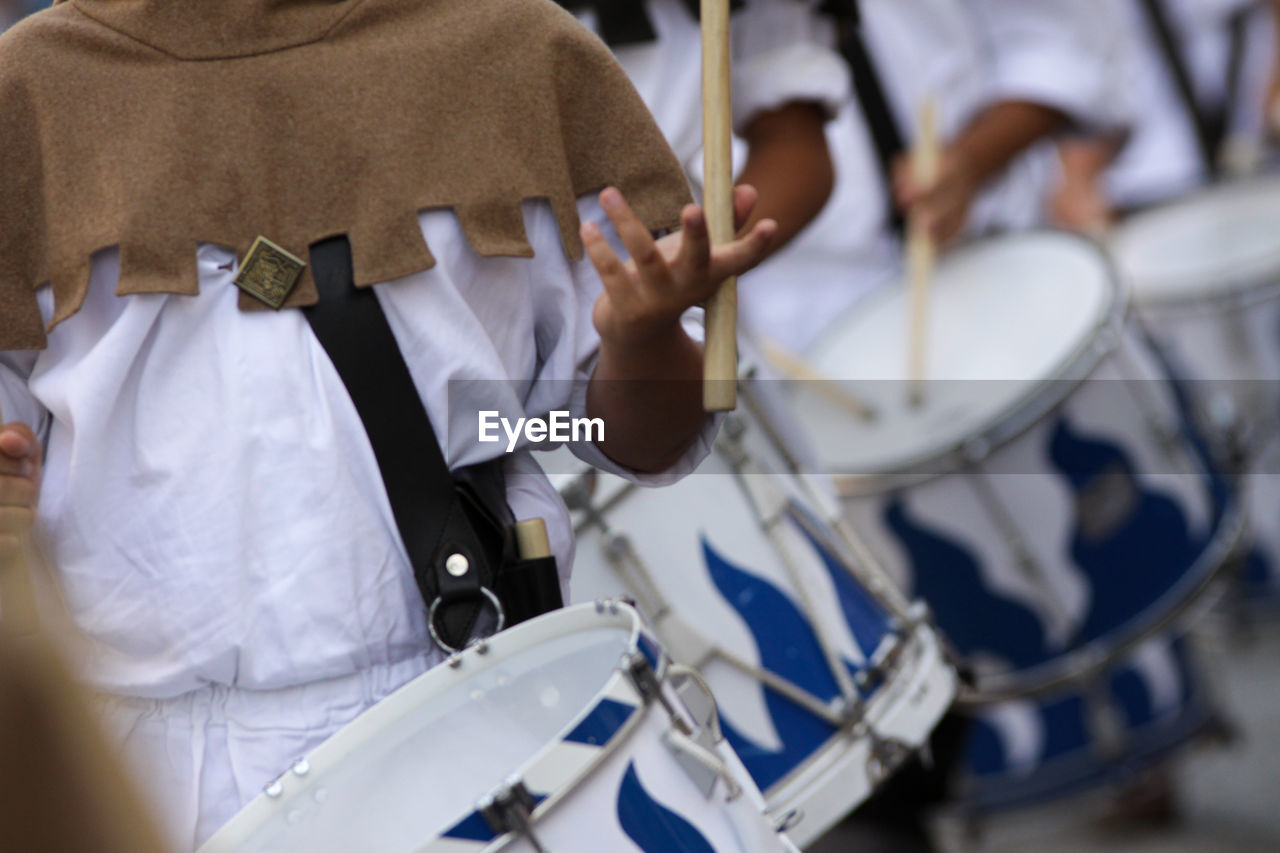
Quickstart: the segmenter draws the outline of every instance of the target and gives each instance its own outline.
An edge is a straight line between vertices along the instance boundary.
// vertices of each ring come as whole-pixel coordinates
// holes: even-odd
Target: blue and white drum
[[[478,853],[482,851],[598,851],[788,853],[796,849],[765,817],[762,797],[718,733],[713,705],[693,680],[671,665],[632,608],[612,602],[575,607],[537,618],[472,646],[389,696],[287,770],[202,847],[200,853],[348,853],[372,849],[384,853]]]
[[[1117,229],[1111,246],[1141,319],[1174,372],[1184,383],[1192,408],[1222,464],[1242,472],[1241,490],[1256,545],[1245,571],[1246,587],[1256,594],[1280,600],[1280,370],[1280,228],[1280,180],[1270,179],[1220,186],[1132,217]]]
[[[850,313],[807,355],[815,369],[876,409],[874,420],[854,419],[811,383],[794,383],[794,399],[822,469],[835,475],[847,518],[902,587],[929,602],[940,628],[974,670],[980,691],[990,696],[1026,694],[1085,675],[1182,614],[1218,574],[1239,535],[1240,521],[1227,491],[1186,435],[1185,420],[1158,362],[1126,319],[1125,304],[1106,255],[1090,241],[1066,233],[1035,232],[974,243],[947,256],[936,269],[925,337],[927,365],[923,404],[912,403],[907,380],[907,288],[886,288]]]
[[[802,846],[819,836],[862,801],[900,760],[922,745],[954,697],[956,680],[933,631],[908,608],[887,578],[858,568],[848,554],[848,543],[824,521],[837,507],[818,508],[803,479],[786,474],[785,447],[774,441],[779,429],[751,382],[742,383],[744,407],[727,420],[712,454],[694,474],[662,490],[645,489],[589,469],[558,478],[561,492],[574,515],[578,546],[571,587],[574,601],[621,593],[635,599],[674,660],[697,667],[719,702],[722,730],[765,795],[771,817],[786,823],[788,835]]]
[[[1219,731],[1219,722],[1206,681],[1200,674],[1194,647],[1186,637],[1161,636],[1145,641],[1115,666],[1087,682],[1033,699],[1005,702],[975,714],[968,735],[956,797],[958,808],[969,818],[979,818],[1010,809],[1026,808],[1102,788],[1124,786],[1179,754],[1191,740]]]

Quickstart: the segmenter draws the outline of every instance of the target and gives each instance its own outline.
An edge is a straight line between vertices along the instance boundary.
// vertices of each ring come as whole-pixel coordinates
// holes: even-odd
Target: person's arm
[[[749,154],[737,183],[753,186],[758,191],[759,199],[747,227],[765,219],[773,219],[777,224],[777,232],[770,246],[770,253],[775,252],[791,240],[821,212],[834,188],[834,171],[825,135],[826,111],[823,106],[810,103],[790,103],[778,109],[756,115],[742,132]]]
[[[1275,45],[1270,78],[1265,96],[1266,100],[1264,107],[1264,126],[1269,136],[1275,138],[1280,136],[1280,0],[1270,0],[1269,9],[1274,32],[1273,39]]]
[[[1104,232],[1115,218],[1115,212],[1104,186],[1105,173],[1122,150],[1125,141],[1122,135],[1064,139],[1058,146],[1061,173],[1050,202],[1051,221],[1057,225],[1084,233],[1095,234]]]
[[[1056,109],[1029,102],[1005,101],[993,105],[980,113],[958,137],[944,149],[937,181],[930,186],[922,186],[913,179],[908,158],[901,159],[895,166],[895,197],[902,210],[921,217],[939,242],[945,243],[956,237],[965,227],[973,201],[985,185],[1004,170],[1013,160],[1034,144],[1049,137],[1067,125],[1069,117]]]
[[[688,308],[705,302],[725,278],[746,272],[763,259],[778,228],[770,219],[758,222],[732,243],[711,249],[703,209],[689,204],[682,213],[682,230],[656,241],[615,188],[601,192],[600,201],[632,259],[623,264],[608,244],[599,226],[584,223],[581,236],[605,289],[595,305],[592,318],[600,336],[600,355],[587,390],[588,415],[606,422],[606,439],[598,446],[612,461],[643,474],[668,470],[693,445],[707,419],[702,406],[703,350],[682,330],[681,317]],[[735,193],[736,218],[743,223],[750,217],[757,195],[751,187],[739,187]]]

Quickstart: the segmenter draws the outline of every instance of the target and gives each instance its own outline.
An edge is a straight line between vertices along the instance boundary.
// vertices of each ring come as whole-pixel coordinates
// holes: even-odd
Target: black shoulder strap
[[[1209,114],[1200,103],[1181,44],[1161,0],[1140,0],[1150,27],[1164,60],[1172,81],[1195,132],[1202,160],[1209,174],[1216,175],[1218,171],[1218,153],[1223,140],[1225,121]]]
[[[344,383],[369,438],[398,528],[426,604],[430,607],[439,600],[431,629],[450,646],[461,647],[470,636],[485,599],[491,601],[503,546],[484,540],[475,528],[473,507],[463,506],[464,494],[457,488],[443,456],[429,418],[373,288],[358,288],[354,285],[350,245],[346,237],[336,237],[312,245],[309,255],[319,295],[319,304],[303,310],[313,330]]]
[[[893,231],[900,236],[905,233],[905,219],[893,196],[893,165],[907,150],[906,138],[894,115],[880,74],[863,37],[861,13],[856,0],[827,0],[821,8],[837,22],[840,51],[849,66],[857,99],[874,145],[886,195],[888,222]]]

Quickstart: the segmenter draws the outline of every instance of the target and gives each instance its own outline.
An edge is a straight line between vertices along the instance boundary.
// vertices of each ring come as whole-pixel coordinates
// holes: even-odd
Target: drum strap
[[[1170,21],[1162,0],[1141,0],[1141,5],[1176,89],[1194,129],[1204,166],[1211,177],[1219,173],[1219,154],[1225,134],[1226,116],[1220,112],[1212,113],[1200,103],[1180,40]]]
[[[461,649],[472,636],[485,603],[499,601],[498,628],[562,606],[554,558],[522,561],[516,558],[500,460],[450,473],[425,408],[374,290],[354,286],[350,243],[345,236],[314,243],[309,253],[320,302],[303,312],[346,387],[370,441],[397,526],[425,603],[431,608],[432,631],[445,646]]]
[[[856,0],[826,0],[821,9],[833,17],[837,24],[840,51],[850,68],[856,95],[866,125],[872,137],[886,197],[888,225],[900,237],[905,234],[905,219],[893,196],[893,165],[907,150],[906,137],[893,112],[879,71],[863,37],[861,12]]]

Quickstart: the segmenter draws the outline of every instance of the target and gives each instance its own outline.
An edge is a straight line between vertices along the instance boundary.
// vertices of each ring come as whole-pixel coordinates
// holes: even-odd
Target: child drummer
[[[746,271],[764,254],[777,228],[763,220],[732,244],[710,250],[702,210],[688,203],[681,169],[608,53],[551,3],[537,0],[470,0],[191,4],[73,0],[31,17],[0,39],[0,121],[16,130],[0,156],[7,183],[0,193],[0,499],[0,545],[10,553],[34,527],[47,545],[76,624],[95,644],[88,674],[127,753],[161,801],[168,829],[183,850],[199,844],[278,772],[380,699],[442,658],[427,633],[423,605],[358,415],[300,309],[318,298],[306,267],[277,311],[235,285],[257,236],[305,264],[311,244],[341,234],[350,242],[354,283],[375,291],[452,470],[500,459],[515,517],[545,517],[563,566],[572,537],[558,496],[525,452],[477,440],[477,410],[491,409],[540,418],[557,409],[604,420],[606,440],[574,450],[602,468],[655,485],[683,476],[705,455],[716,425],[700,411],[701,348],[681,321],[725,276]],[[736,214],[746,221],[756,194],[739,189]],[[680,228],[655,242],[653,229]],[[635,260],[617,257],[612,238]]]

